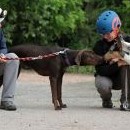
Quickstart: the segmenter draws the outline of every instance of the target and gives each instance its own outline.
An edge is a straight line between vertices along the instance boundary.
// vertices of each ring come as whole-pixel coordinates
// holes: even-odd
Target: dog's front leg
[[[57,77],[51,77],[50,75],[49,80],[50,78],[50,83],[52,94],[52,100],[54,104],[55,110],[61,110],[61,108],[59,104],[57,94],[58,94],[57,89]]]
[[[67,105],[65,104],[63,104],[62,99],[62,84],[63,74],[65,73],[61,74],[58,78],[57,83],[57,90],[58,94],[57,97],[58,95],[58,100],[61,108],[67,108]]]

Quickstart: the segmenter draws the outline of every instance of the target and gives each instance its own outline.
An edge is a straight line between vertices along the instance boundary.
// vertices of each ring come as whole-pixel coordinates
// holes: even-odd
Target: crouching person
[[[95,78],[95,85],[102,99],[102,106],[105,108],[112,108],[113,106],[112,99],[111,101],[112,95],[112,89],[117,90],[121,90],[121,96],[120,100],[121,102],[120,109],[123,110],[130,110],[130,68],[125,61],[112,59],[111,61],[107,61],[100,65],[98,65],[95,67],[96,71]],[[113,51],[120,51],[119,48],[116,43],[118,42],[118,38],[120,34],[121,21],[117,13],[113,11],[109,10],[104,12],[98,17],[96,25],[97,25],[97,30],[98,32],[101,36],[101,40],[97,41],[97,42],[93,50],[94,50],[95,53],[101,56],[103,56],[108,52],[112,50]]]
[[[6,56],[8,58],[16,58],[17,56],[16,54],[12,53],[7,53],[7,50],[6,43],[2,29],[2,24],[1,24],[5,17],[7,13],[7,11],[0,8],[0,75],[1,79],[0,81],[1,81],[0,85],[3,85],[2,95],[1,98],[0,109],[9,110],[16,110],[16,107],[14,103],[14,98],[16,83],[18,72],[19,65],[19,61],[10,60],[6,60]]]

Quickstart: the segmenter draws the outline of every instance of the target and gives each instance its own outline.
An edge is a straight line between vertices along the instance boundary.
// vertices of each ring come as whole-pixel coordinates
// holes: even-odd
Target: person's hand
[[[6,58],[4,54],[3,54],[1,55],[0,56],[0,63],[6,63],[7,61],[7,60],[3,58]]]

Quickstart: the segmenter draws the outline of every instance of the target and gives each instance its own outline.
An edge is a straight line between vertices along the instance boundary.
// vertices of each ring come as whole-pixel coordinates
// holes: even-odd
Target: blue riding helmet
[[[109,10],[104,12],[98,17],[96,24],[97,28],[97,32],[100,34],[104,34],[103,35],[107,33],[109,33],[117,27],[121,27],[121,22],[119,17],[117,13],[113,11]]]

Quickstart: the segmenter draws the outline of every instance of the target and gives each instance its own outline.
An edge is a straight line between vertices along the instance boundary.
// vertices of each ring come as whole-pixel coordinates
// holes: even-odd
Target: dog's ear
[[[82,51],[79,51],[75,59],[76,64],[79,65],[80,65],[83,52],[84,52],[84,50],[80,50]]]

